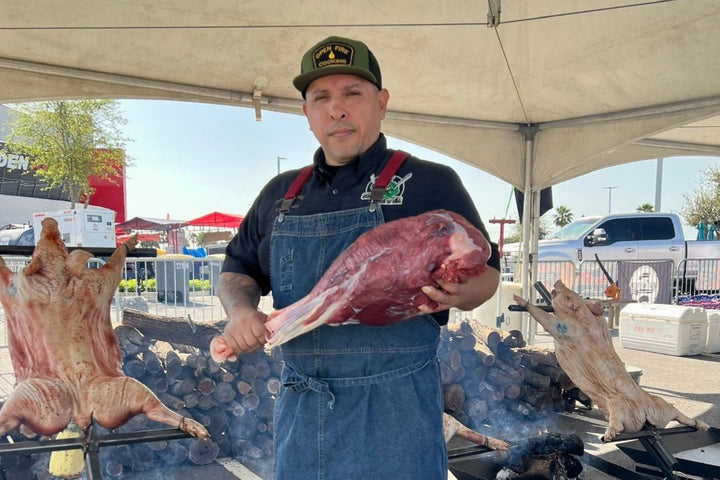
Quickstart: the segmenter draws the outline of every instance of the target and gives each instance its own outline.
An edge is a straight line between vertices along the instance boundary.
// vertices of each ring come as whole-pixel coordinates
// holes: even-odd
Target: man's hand
[[[267,315],[255,309],[235,309],[239,311],[232,313],[228,312],[228,322],[225,327],[223,334],[213,339],[210,348],[212,359],[219,363],[227,359],[231,360],[235,360],[238,354],[251,352],[262,348],[266,341],[266,335],[265,322]]]
[[[210,346],[212,358],[219,363],[227,359],[234,360],[238,354],[251,352],[262,348],[266,341],[266,334],[265,323],[267,315],[257,309],[260,296],[260,290],[255,280],[248,276],[234,273],[224,272],[220,275],[217,287],[217,292],[228,318],[223,334],[213,339]]]
[[[498,287],[500,274],[495,268],[489,268],[479,276],[463,280],[459,283],[454,283],[438,279],[437,285],[422,287],[423,293],[429,297],[431,302],[418,307],[421,312],[427,314],[445,310],[454,307],[463,310],[472,310],[486,301],[494,295]]]

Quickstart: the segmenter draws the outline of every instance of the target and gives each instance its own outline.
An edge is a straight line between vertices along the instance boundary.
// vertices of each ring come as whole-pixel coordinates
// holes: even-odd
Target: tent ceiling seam
[[[607,113],[546,122],[540,122],[538,125],[541,130],[604,123],[612,121],[644,117],[649,117],[661,114],[684,112],[712,107],[717,107],[720,112],[720,96],[710,97],[652,106]]]
[[[101,82],[153,89],[200,96],[209,98],[222,99],[235,103],[239,102],[253,105],[253,93],[242,92],[163,81],[90,70],[24,61],[0,57],[0,68],[65,77],[97,82]]]
[[[671,141],[654,139],[650,138],[647,138],[631,142],[633,145],[655,147],[671,148],[681,150],[687,150],[695,152],[703,152],[716,155],[720,154],[720,147],[707,144]]]

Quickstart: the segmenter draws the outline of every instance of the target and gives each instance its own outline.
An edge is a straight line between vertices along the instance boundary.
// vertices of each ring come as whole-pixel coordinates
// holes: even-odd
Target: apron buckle
[[[279,209],[278,220],[281,223],[284,219],[285,213],[289,212],[293,203],[295,198],[291,198],[284,198]]]
[[[370,198],[370,203],[369,212],[375,212],[379,203],[379,202],[383,200],[385,195],[386,187],[374,187],[371,193]]]

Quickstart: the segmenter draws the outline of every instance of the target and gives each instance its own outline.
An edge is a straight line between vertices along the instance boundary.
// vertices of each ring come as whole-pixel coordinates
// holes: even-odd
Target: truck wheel
[[[160,302],[165,302],[165,292],[163,291],[158,291],[157,296],[157,300]]]

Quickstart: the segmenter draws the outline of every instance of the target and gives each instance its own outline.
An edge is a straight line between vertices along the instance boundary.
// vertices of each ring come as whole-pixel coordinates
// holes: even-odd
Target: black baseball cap
[[[321,41],[306,52],[301,60],[301,73],[293,79],[293,84],[302,94],[304,99],[305,92],[310,83],[323,76],[337,74],[350,74],[364,78],[375,84],[378,89],[382,89],[381,71],[375,57],[364,42],[341,37],[331,36]]]

